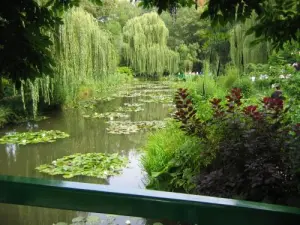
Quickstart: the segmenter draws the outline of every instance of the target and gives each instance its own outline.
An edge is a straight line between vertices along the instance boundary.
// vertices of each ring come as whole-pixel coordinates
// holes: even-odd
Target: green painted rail
[[[193,195],[135,189],[116,188],[109,186],[83,183],[20,177],[6,176],[0,176],[0,202],[2,203],[23,205],[72,210],[113,214],[150,218],[153,219],[162,219],[185,222],[192,224],[225,225],[300,225],[300,209],[288,207],[227,199]]]

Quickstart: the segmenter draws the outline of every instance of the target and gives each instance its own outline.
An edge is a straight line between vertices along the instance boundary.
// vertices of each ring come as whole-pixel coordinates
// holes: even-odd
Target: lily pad
[[[107,102],[111,101],[115,99],[114,97],[104,97],[100,98],[94,98],[94,100],[98,101]]]
[[[83,115],[83,117],[88,118],[103,118],[112,119],[110,120],[117,118],[128,118],[129,116],[128,114],[115,112],[99,113],[95,112],[94,114],[89,115],[87,114]]]
[[[25,132],[21,133],[17,132],[9,133],[4,136],[0,139],[0,144],[21,144],[19,145],[34,144],[44,142],[55,142],[57,138],[58,139],[65,138],[69,137],[69,134],[56,130],[51,130],[47,131],[45,130],[41,130],[37,132]]]
[[[127,165],[128,159],[119,155],[116,153],[112,154],[98,153],[89,153],[85,154],[77,153],[72,155],[63,157],[53,161],[51,164],[45,164],[40,166],[36,168],[39,172],[45,173],[51,175],[63,175],[64,178],[71,178],[75,176],[86,176],[95,177],[103,179],[106,179],[111,176],[117,175],[121,173],[123,168]]]
[[[142,111],[145,109],[141,107],[143,104],[135,103],[136,104],[124,103],[124,107],[120,107],[115,111],[120,112],[137,112]]]
[[[112,96],[117,97],[125,97],[129,98],[140,97],[142,94],[138,92],[132,92],[130,93],[119,93]]]
[[[113,134],[129,134],[136,133],[140,131],[152,130],[164,128],[165,126],[165,121],[134,121],[136,122],[130,121],[111,121],[107,122],[110,126],[107,129],[108,133]]]
[[[160,95],[156,96],[150,96],[150,98],[148,99],[139,99],[140,102],[149,103],[172,103],[173,101],[173,100],[172,96],[166,95]]]

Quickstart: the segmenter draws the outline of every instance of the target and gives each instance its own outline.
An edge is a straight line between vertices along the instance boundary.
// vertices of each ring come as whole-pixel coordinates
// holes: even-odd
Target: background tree
[[[177,72],[179,57],[177,53],[168,48],[167,43],[169,32],[166,26],[157,13],[153,12],[151,13],[147,13],[141,16],[133,18],[127,22],[123,29],[124,42],[123,49],[123,56],[126,63],[132,67],[137,74],[150,76],[161,75],[165,72],[173,73]]]
[[[60,13],[62,10],[79,4],[79,0],[57,0],[41,1],[46,4],[39,5],[37,1],[33,0],[4,0],[0,2],[0,97],[3,96],[2,83],[2,78],[6,77],[19,86],[20,80],[33,79],[44,74],[51,74],[53,71],[54,61],[51,55],[50,48],[52,42],[50,38],[47,34],[47,31],[52,30],[56,25],[61,23]],[[96,3],[101,3],[101,0],[91,0]]]
[[[254,11],[257,15],[257,19],[258,23],[251,28],[247,33],[255,33],[256,37],[272,42],[275,47],[281,47],[285,42],[294,40],[299,42],[300,38],[300,29],[299,25],[300,17],[300,1],[296,0],[278,0],[274,1],[264,0],[234,0],[230,1],[226,0],[209,0],[205,11],[202,16],[202,18],[209,18],[214,25],[219,24],[224,25],[228,22],[232,23],[238,21],[245,22],[245,20],[251,16]],[[190,6],[197,5],[197,1],[191,0],[172,0],[168,1],[160,0],[143,0],[141,4],[145,7],[158,7],[158,12],[162,12],[164,9],[173,12],[179,7]]]
[[[216,73],[226,66],[225,65],[229,60],[229,37],[228,32],[231,28],[228,26],[218,26],[212,27],[208,19],[199,19],[203,10],[184,7],[186,8],[179,8],[174,16],[170,15],[170,13],[164,12],[160,15],[169,30],[169,34],[168,45],[174,50],[179,51],[181,60],[180,62],[180,66],[186,65],[192,63],[193,70],[201,72],[205,60],[211,64],[211,69]],[[186,61],[186,57],[181,53],[185,52],[183,46],[189,49],[190,53],[195,51],[194,57],[192,60]],[[194,46],[198,46],[197,50]]]

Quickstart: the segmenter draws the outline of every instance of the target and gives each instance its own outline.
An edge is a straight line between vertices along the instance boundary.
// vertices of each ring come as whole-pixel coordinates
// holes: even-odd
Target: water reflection
[[[121,175],[113,177],[107,180],[101,180],[97,178],[89,177],[75,177],[67,180],[72,181],[102,184],[132,188],[144,188],[144,184],[143,180],[145,175],[140,166],[140,159],[141,155],[139,150],[144,143],[147,133],[139,133],[128,135],[113,135],[106,132],[107,125],[104,119],[86,119],[82,116],[83,112],[79,109],[73,109],[53,113],[48,120],[41,121],[37,123],[29,123],[18,126],[0,130],[0,137],[8,132],[20,131],[37,130],[41,129],[48,130],[59,130],[70,134],[70,138],[61,139],[53,143],[42,143],[31,145],[20,146],[12,144],[4,145],[0,145],[0,174],[31,177],[41,177],[49,179],[64,179],[60,176],[49,176],[40,173],[34,169],[39,165],[51,162],[56,159],[64,156],[76,153],[101,152],[109,153],[118,152],[127,156],[130,161],[129,165]],[[77,214],[74,212],[50,209],[44,209],[33,207],[0,205],[0,224],[20,225],[41,224],[50,224],[61,221],[71,221]],[[130,120],[135,121],[160,120],[164,119],[169,113],[169,109],[162,104],[158,103],[145,103],[144,107],[144,111],[130,113]],[[117,98],[109,102],[96,105],[96,111],[100,113],[105,112],[110,112],[121,106],[125,103],[138,103],[138,99],[143,97],[126,98]],[[141,92],[146,89],[138,87]],[[123,216],[122,224],[124,224]]]

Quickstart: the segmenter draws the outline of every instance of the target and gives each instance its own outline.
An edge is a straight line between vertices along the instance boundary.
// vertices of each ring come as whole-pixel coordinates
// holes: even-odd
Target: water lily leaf
[[[107,179],[108,177],[120,174],[125,166],[127,165],[128,159],[119,155],[116,153],[112,154],[98,153],[88,153],[84,154],[80,153],[77,153],[72,155],[66,156],[53,161],[51,164],[47,164],[41,165],[36,168],[39,172],[45,173],[51,175],[62,175],[65,179],[71,178],[75,176],[88,176],[95,177],[103,179]]]
[[[155,222],[155,223],[152,224],[154,225],[163,225],[163,224],[159,222]]]
[[[136,104],[124,103],[124,107],[120,107],[115,111],[120,112],[137,112],[142,111],[145,109],[141,107],[143,104],[135,103]]]
[[[77,217],[72,219],[72,223],[85,222],[85,218],[81,216]]]
[[[166,123],[165,121],[134,121],[130,121],[126,120],[128,121],[109,121],[107,122],[110,126],[106,129],[108,133],[113,134],[129,134],[136,133],[140,131],[153,130],[164,128]]]
[[[57,223],[53,225],[69,225],[67,223],[63,222],[59,222]]]
[[[86,219],[86,224],[93,225],[93,224],[97,224],[101,222],[100,217],[96,216],[88,216]]]
[[[44,142],[55,142],[57,138],[58,139],[65,138],[69,137],[69,134],[67,134],[61,131],[55,130],[51,130],[47,131],[45,130],[41,130],[37,132],[25,132],[21,133],[17,132],[12,132],[7,134],[1,138],[0,139],[0,144],[21,144],[19,145],[34,144]]]
[[[116,112],[108,112],[106,113],[95,113],[91,115],[83,115],[83,117],[88,118],[104,118],[112,120],[118,118],[128,118],[129,116],[128,114]]]

